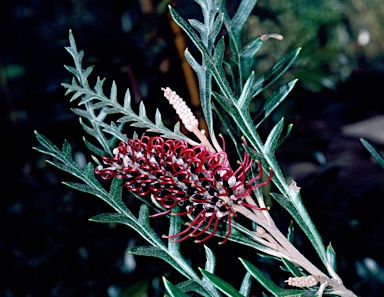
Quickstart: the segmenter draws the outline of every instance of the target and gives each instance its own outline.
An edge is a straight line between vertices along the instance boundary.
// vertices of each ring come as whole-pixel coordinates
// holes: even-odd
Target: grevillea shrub
[[[197,76],[202,111],[208,131],[201,130],[198,121],[183,99],[168,87],[161,90],[191,137],[180,132],[180,123],[171,130],[163,124],[161,113],[157,109],[154,121],[147,117],[144,104],[140,103],[138,115],[131,107],[131,97],[128,89],[122,100],[118,99],[116,83],[112,83],[110,96],[105,95],[103,89],[104,79],[98,79],[94,87],[87,81],[93,67],[83,69],[82,60],[84,53],[78,50],[73,35],[69,34],[70,46],[65,48],[73,58],[75,67],[65,66],[74,77],[70,84],[63,84],[72,101],[77,100],[80,107],[73,109],[86,133],[93,138],[93,142],[84,137],[85,143],[93,156],[93,162],[82,169],[74,162],[70,145],[65,141],[61,150],[36,131],[37,139],[41,145],[37,150],[53,157],[50,163],[78,178],[81,183],[65,182],[69,187],[99,197],[113,208],[114,212],[97,215],[90,221],[123,224],[132,228],[148,242],[149,246],[136,246],[129,251],[133,254],[161,258],[183,275],[184,281],[175,285],[164,278],[164,287],[170,296],[187,296],[192,293],[204,296],[249,296],[253,278],[262,284],[270,296],[356,296],[343,283],[336,271],[335,251],[330,244],[326,247],[302,202],[299,187],[294,181],[287,182],[274,153],[288,136],[292,126],[286,126],[283,119],[277,122],[264,140],[257,131],[262,123],[286,97],[295,85],[295,79],[276,88],[260,105],[259,110],[251,112],[249,107],[252,101],[260,100],[261,93],[282,76],[299,54],[300,49],[296,49],[280,58],[272,68],[258,77],[252,70],[252,64],[259,49],[269,39],[282,39],[278,34],[267,34],[256,37],[244,45],[240,34],[245,22],[255,5],[256,0],[243,0],[231,19],[220,0],[196,0],[202,11],[203,19],[186,21],[173,8],[169,7],[172,18],[184,31],[200,52],[201,57],[194,57],[186,48],[184,55]],[[255,261],[255,255],[261,253],[277,260],[287,274],[285,287],[279,287],[251,262],[241,259],[245,275],[239,291],[215,274],[215,257],[209,246],[213,237],[219,237],[221,245],[229,241],[256,249],[250,260]],[[294,245],[292,223],[288,228],[287,237],[277,228],[264,200],[262,188],[271,182],[276,192],[269,193],[292,217],[308,238],[319,258],[318,267],[304,257]],[[198,244],[205,242],[206,262],[205,269],[196,270],[180,251],[182,244],[194,244],[190,237]],[[169,218],[169,233],[161,237],[150,226],[160,216]],[[131,199],[140,199],[143,203],[138,214],[132,212],[122,198],[123,191],[130,193]],[[231,165],[226,152],[226,141],[232,141],[241,161]],[[134,127],[147,129],[145,135],[127,137],[123,127],[128,123]],[[214,114],[221,122],[225,136],[216,133],[217,125],[213,120]],[[252,222],[252,230],[237,222],[240,215]],[[383,165],[381,157],[368,143],[363,142]],[[229,47],[225,42],[221,32],[227,32]],[[111,181],[109,189],[105,189],[103,180]],[[114,121],[110,120],[109,114],[114,114]],[[237,256],[234,249],[230,256]]]

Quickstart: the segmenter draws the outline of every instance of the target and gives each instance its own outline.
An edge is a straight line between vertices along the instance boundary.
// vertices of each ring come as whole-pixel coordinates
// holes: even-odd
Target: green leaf
[[[112,181],[110,189],[110,196],[112,200],[117,201],[121,201],[122,199],[122,189],[123,179],[115,178]]]
[[[165,251],[158,247],[152,246],[136,246],[132,248],[131,248],[129,252],[130,253],[136,255],[151,257],[159,258],[161,259],[170,258],[170,257]]]
[[[383,169],[384,169],[384,158],[369,142],[364,139],[361,138],[360,140],[364,146],[371,154],[376,160]]]
[[[117,102],[117,87],[115,81],[113,81],[111,89],[110,98],[111,101],[113,102]]]
[[[240,97],[237,102],[237,105],[238,109],[243,110],[241,111],[248,112],[244,110],[247,109],[248,111],[249,104],[252,98],[252,88],[251,88],[254,82],[254,74],[252,71],[252,73],[247,80],[245,84]]]
[[[236,34],[236,35],[240,35],[240,33],[243,27],[251,12],[256,4],[257,0],[242,0],[235,14],[232,19],[230,24],[232,29]]]
[[[281,258],[282,261],[288,270],[296,277],[300,277],[304,275],[300,269],[295,265],[286,259],[285,258]]]
[[[139,216],[137,222],[140,226],[140,230],[135,230],[144,238],[149,242],[154,245],[156,246],[160,246],[165,249],[167,249],[166,248],[162,241],[156,233],[150,226],[149,221],[149,210],[148,205],[144,204],[140,206]]]
[[[68,182],[64,182],[62,183],[76,190],[87,193],[91,194],[104,200],[106,200],[106,196],[105,193],[102,192],[94,187],[92,187],[88,185],[83,183]]]
[[[111,135],[115,138],[123,142],[127,142],[128,141],[128,137],[125,134],[121,133],[121,128],[124,123],[122,123],[118,126],[113,122],[110,123],[112,124],[103,126],[103,131]],[[109,143],[112,147],[113,146],[111,142]]]
[[[223,25],[224,20],[224,16],[223,13],[220,13],[216,18],[212,26],[209,31],[208,40],[210,40],[214,42],[216,38],[220,32]]]
[[[336,253],[331,244],[330,242],[326,250],[326,254],[328,262],[334,271],[336,272],[337,270]]]
[[[294,225],[293,221],[291,221],[289,226],[288,229],[287,238],[289,241],[289,242],[293,244],[294,242]]]
[[[245,297],[241,294],[233,287],[231,285],[215,275],[210,273],[204,269],[200,269],[200,270],[204,277],[208,279],[213,285],[227,296],[234,297]]]
[[[213,252],[208,246],[204,245],[205,253],[206,253],[206,257],[205,270],[211,273],[214,273],[215,270],[216,260],[215,256]]]
[[[282,144],[288,137],[292,129],[293,125],[294,124],[290,124],[287,126],[287,130],[285,134],[286,135],[281,136],[280,139],[277,144],[277,147],[280,147]]]
[[[207,28],[204,24],[199,21],[194,19],[190,19],[189,22],[193,28],[195,28],[201,36],[206,35],[207,29]]]
[[[85,139],[87,138],[83,137],[83,140],[87,148],[93,153],[100,157],[103,156],[110,155],[110,152],[106,152],[103,150],[94,145],[87,140]]]
[[[244,296],[249,296],[250,291],[252,282],[252,275],[248,272],[247,272],[244,277],[240,288],[239,293],[243,295]]]
[[[55,151],[59,151],[57,147],[47,138],[44,135],[40,134],[36,131],[34,131],[37,141],[44,147],[40,147],[36,148],[35,149],[44,153],[52,152]]]
[[[139,213],[138,222],[143,228],[150,228],[149,221],[149,210],[148,206],[144,205],[141,205]]]
[[[124,211],[126,213],[130,213],[130,211],[124,203],[122,199],[122,192],[123,186],[122,188],[123,180],[123,179],[114,178],[112,181],[109,194],[109,199],[113,200],[114,201],[116,205],[118,205],[120,209]]]
[[[210,249],[205,245],[204,245],[206,256],[205,270],[213,274],[215,269],[216,261],[215,256],[212,250]],[[202,281],[206,288],[208,288],[209,291],[216,291],[213,285],[204,275]]]
[[[225,41],[223,36],[218,42],[215,48],[213,58],[213,62],[215,66],[219,69],[222,69],[222,65],[224,57],[225,51]],[[223,71],[222,71],[223,73],[225,72]]]
[[[259,119],[262,115],[262,117],[258,122],[256,125],[256,130],[266,118],[280,105],[291,91],[295,85],[297,81],[298,80],[293,80],[284,85],[281,86],[274,92],[268,97],[265,103],[262,108],[258,110],[256,116],[255,114],[254,119]]]
[[[169,264],[181,274],[185,276],[187,279],[191,279],[191,275],[175,260],[178,259],[171,256],[161,248],[153,246],[140,246],[138,247],[133,247],[129,252],[135,255],[146,256],[153,257],[161,259],[165,261]]]
[[[279,141],[284,125],[284,118],[282,118],[273,128],[268,136],[263,149],[265,154],[274,154],[275,150],[277,149],[277,145]]]
[[[298,48],[289,53],[284,56],[269,70],[255,81],[253,88],[252,97],[254,97],[258,94],[264,90],[274,82],[283,74],[286,72],[286,71],[291,65],[296,58],[299,53],[301,49],[299,48]]]
[[[309,296],[313,296],[313,293],[312,295],[308,295],[308,291],[298,290],[286,290],[279,287],[274,283],[260,270],[255,266],[246,260],[240,259],[240,260],[248,272],[262,285],[271,293],[275,296],[282,297],[294,297]]]
[[[182,220],[179,216],[171,215],[170,219],[169,236],[175,235],[181,231]],[[173,240],[169,238],[168,243],[168,249],[170,254],[176,256],[180,256],[180,242],[173,242]],[[174,210],[175,213],[177,213],[179,209],[177,206]]]
[[[163,279],[164,285],[167,291],[170,295],[172,297],[187,297],[189,296],[180,290],[166,279],[164,276]]]
[[[260,36],[258,36],[250,41],[244,48],[242,52],[240,54],[240,61],[241,65],[242,77],[246,77],[250,74],[253,63],[254,58],[256,54],[261,47],[264,43],[261,39]]]
[[[196,282],[192,280],[187,280],[176,285],[176,287],[182,291],[183,292],[195,292],[199,294],[200,296],[207,297],[212,296],[206,292],[201,285]]]
[[[131,227],[136,230],[139,226],[133,220],[129,219],[126,215],[118,213],[105,213],[97,215],[89,219],[89,221],[100,223],[118,223],[130,226]]]

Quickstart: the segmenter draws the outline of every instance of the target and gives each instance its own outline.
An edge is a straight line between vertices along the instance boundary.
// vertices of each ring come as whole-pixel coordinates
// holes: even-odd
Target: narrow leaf
[[[204,290],[202,286],[195,281],[191,280],[187,280],[176,285],[177,288],[179,289],[183,292],[195,292],[204,297],[210,297],[213,295],[211,295]]]
[[[62,152],[64,157],[67,159],[72,159],[72,149],[70,145],[67,141],[64,141],[62,148]]]
[[[215,270],[216,260],[215,256],[213,252],[208,246],[204,245],[205,253],[206,253],[206,257],[205,270],[211,273],[214,273]]]
[[[144,103],[141,100],[139,107],[139,117],[143,119],[147,119],[146,111]]]
[[[275,296],[282,297],[286,297],[290,296],[291,297],[296,296],[294,297],[304,296],[308,293],[302,290],[285,290],[279,287],[274,283],[260,270],[255,266],[246,260],[240,259],[240,260],[248,272],[262,285],[271,293]]]
[[[85,139],[87,138],[83,137],[83,140],[86,146],[92,153],[97,154],[95,155],[102,157],[100,156],[110,155],[110,152],[106,152],[103,150],[94,145],[87,140]]]
[[[252,98],[252,86],[254,82],[254,73],[252,73],[247,80],[244,86],[243,90],[239,99],[238,100],[237,105],[239,109],[243,110],[248,109],[249,104]]]
[[[288,137],[292,129],[293,125],[294,124],[290,124],[287,126],[287,130],[285,134],[286,135],[281,136],[280,139],[277,144],[277,147],[280,147]]]
[[[289,242],[293,244],[294,242],[294,225],[293,221],[291,221],[289,226],[288,229],[287,238]]]
[[[219,68],[222,68],[222,64],[224,56],[225,50],[225,44],[224,37],[222,37],[218,42],[215,48],[213,58],[214,65]]]
[[[100,223],[119,223],[130,226],[131,227],[135,229],[137,228],[137,227],[136,223],[124,215],[119,213],[102,213],[104,214],[97,215],[89,219],[89,221]]]
[[[117,102],[117,87],[115,81],[113,81],[111,89],[110,98],[112,102]]]
[[[84,70],[82,75],[83,77],[83,79],[87,79],[89,75],[90,75],[93,70],[94,66],[90,66],[88,67]]]
[[[360,140],[364,146],[371,154],[376,160],[383,169],[384,169],[384,159],[383,155],[378,152],[369,142],[364,139],[360,139]]]
[[[244,48],[241,52],[240,54],[241,74],[242,77],[247,77],[250,75],[252,67],[254,63],[254,58],[256,54],[264,43],[260,36],[258,36],[251,40]]]
[[[129,89],[127,89],[124,97],[124,106],[123,104],[124,109],[128,110],[126,111],[130,111],[132,110],[131,107],[131,98],[130,94]]]
[[[182,219],[178,216],[171,215],[170,219],[169,236],[171,236],[180,232],[181,230]],[[176,257],[176,256],[180,256],[180,242],[173,242],[173,240],[169,239],[168,242],[168,250],[170,254]],[[178,206],[174,211],[174,212],[178,212]]]
[[[263,115],[263,116],[259,121],[256,126],[257,129],[263,121],[279,106],[291,91],[295,85],[297,81],[298,80],[293,80],[284,85],[281,86],[268,97],[264,105],[263,106],[254,117],[254,119],[256,119]]]
[[[207,35],[207,28],[204,24],[199,21],[194,19],[190,19],[189,22],[193,28],[194,28],[198,31],[201,36]]]
[[[211,28],[209,33],[208,40],[212,40],[214,43],[214,41],[218,35],[221,30],[221,29],[223,25],[224,17],[223,13],[222,13],[218,15],[213,24]]]
[[[281,258],[285,266],[295,277],[299,277],[303,276],[302,270],[301,272],[298,267],[289,261],[284,258]]]
[[[265,142],[263,150],[265,154],[273,154],[277,148],[277,145],[279,141],[284,125],[284,118],[282,118],[274,127],[271,131],[267,138],[266,142]]]
[[[64,182],[62,183],[76,190],[83,192],[88,193],[101,198],[104,200],[105,200],[105,193],[100,192],[99,190],[95,188],[88,185],[82,183],[68,182]]]
[[[240,34],[241,31],[252,10],[256,4],[257,0],[242,0],[236,12],[231,21],[231,26],[235,33]]]
[[[240,288],[239,293],[245,296],[249,296],[250,291],[252,282],[252,275],[248,272],[247,272],[244,277],[242,281],[241,287]]]
[[[122,188],[123,179],[115,178],[112,181],[110,189],[110,195],[111,199],[115,200],[121,200]]]
[[[172,297],[188,297],[188,295],[184,293],[179,289],[171,283],[164,277],[163,278],[164,285],[167,291],[170,295]]]
[[[204,269],[200,269],[200,270],[204,277],[206,277],[213,285],[227,296],[234,297],[244,297],[243,295],[238,292],[235,288],[228,283],[223,280],[215,275],[210,273]]]
[[[330,242],[326,250],[326,254],[328,262],[332,268],[335,272],[337,271],[336,254],[336,253],[331,244]]]
[[[184,268],[177,263],[176,258],[171,257],[170,255],[160,248],[159,247],[149,246],[137,246],[139,247],[134,247],[128,252],[135,255],[146,256],[155,257],[161,259],[165,261],[180,273],[188,279],[192,278],[191,277],[185,270]]]
[[[256,80],[253,86],[253,96],[251,97],[254,97],[261,92],[278,79],[281,75],[285,73],[286,71],[291,65],[298,55],[301,49],[299,48],[298,48],[289,53],[284,56],[269,70]]]

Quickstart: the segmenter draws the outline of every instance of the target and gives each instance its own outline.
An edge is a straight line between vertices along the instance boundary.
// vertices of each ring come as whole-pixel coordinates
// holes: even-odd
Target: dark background
[[[79,162],[90,161],[90,156],[82,142],[83,133],[76,116],[69,111],[77,102],[69,103],[60,84],[71,80],[71,75],[64,69],[63,64],[72,65],[72,60],[63,47],[68,45],[68,31],[72,28],[79,48],[85,50],[84,66],[96,65],[91,81],[99,76],[108,78],[107,89],[115,79],[121,96],[126,88],[130,88],[136,108],[140,99],[145,102],[150,119],[156,106],[161,109],[165,121],[171,125],[177,120],[170,107],[165,104],[159,87],[170,86],[188,101],[189,97],[166,10],[167,1],[102,1],[28,0],[22,1],[2,1],[0,8],[1,41],[0,50],[0,119],[2,128],[0,222],[0,296],[163,296],[161,276],[165,275],[174,284],[184,279],[160,260],[127,256],[127,250],[134,245],[147,244],[130,229],[120,226],[91,223],[88,218],[111,209],[93,196],[73,191],[60,183],[73,178],[47,164],[46,157],[31,149],[37,145],[33,131],[37,130],[60,147],[65,138],[69,141]],[[299,46],[303,47],[302,53],[283,80],[299,77],[300,81],[287,100],[261,129],[260,134],[265,134],[282,115],[294,126],[290,137],[277,153],[285,174],[299,183],[304,202],[326,244],[331,241],[337,253],[339,272],[347,287],[360,296],[383,296],[384,275],[383,200],[384,172],[359,142],[359,137],[365,137],[380,150],[384,145],[384,125],[379,116],[383,115],[384,49],[382,30],[384,17],[384,9],[379,0],[365,1],[354,0],[280,1],[260,1],[245,28],[245,40],[260,34],[280,33],[286,38],[282,41],[269,41],[258,55],[256,70],[257,77],[287,52]],[[289,275],[281,272],[271,261],[256,256],[254,249],[235,249],[235,244],[229,243],[218,249],[215,239],[207,243],[216,253],[218,260],[217,274],[238,287],[244,271],[237,259],[241,257],[270,272],[272,279],[282,286]],[[184,17],[200,18],[200,11],[194,2],[182,0],[173,4]],[[185,242],[183,248],[195,266],[203,266],[201,245]],[[282,231],[287,229],[290,219],[278,205],[272,204],[272,214]],[[317,259],[310,245],[298,230],[296,238],[298,248],[316,263]],[[376,127],[360,132],[355,128],[345,129],[346,125],[358,122],[375,117]],[[159,217],[155,222],[160,232],[166,232],[167,220]],[[227,1],[230,13],[235,10],[238,1]],[[255,283],[252,296],[260,296],[261,288]],[[130,207],[136,211],[140,204],[132,200]],[[194,53],[193,45],[187,44]]]

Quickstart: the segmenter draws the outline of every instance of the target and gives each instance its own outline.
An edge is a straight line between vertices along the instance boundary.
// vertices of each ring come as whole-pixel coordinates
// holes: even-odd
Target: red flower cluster
[[[184,235],[184,237],[173,241],[178,242],[191,236],[198,237],[208,230],[213,224],[213,230],[208,236],[195,242],[204,242],[216,233],[220,221],[227,221],[228,225],[226,237],[221,243],[226,242],[231,234],[231,218],[236,215],[231,206],[234,202],[254,209],[265,210],[265,208],[260,208],[244,203],[244,197],[250,195],[253,189],[260,187],[269,182],[272,177],[272,172],[267,181],[255,185],[251,183],[261,178],[262,167],[259,162],[259,175],[245,183],[245,174],[251,167],[253,163],[252,159],[246,154],[238,169],[234,172],[228,164],[226,152],[211,153],[203,145],[189,146],[185,141],[177,140],[165,140],[160,137],[153,137],[143,136],[142,138],[131,139],[126,143],[121,142],[118,147],[114,149],[114,157],[110,159],[105,157],[101,158],[107,167],[98,166],[94,171],[104,179],[119,178],[124,179],[124,187],[140,196],[152,195],[155,202],[166,210],[151,217],[165,214],[180,215],[188,215],[192,220],[184,231],[165,238],[174,238]],[[178,205],[182,211],[177,213],[171,212]],[[224,203],[223,196],[230,198]]]

